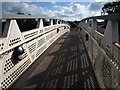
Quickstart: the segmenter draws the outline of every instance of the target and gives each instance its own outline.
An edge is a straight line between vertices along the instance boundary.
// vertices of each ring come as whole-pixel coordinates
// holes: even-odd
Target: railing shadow
[[[48,54],[47,56],[54,56],[54,57],[51,62],[48,66],[46,70],[42,72],[39,73],[35,75],[33,77],[27,78],[27,81],[25,81],[22,87],[25,88],[33,88],[37,89],[44,88],[92,88],[90,89],[98,88],[98,85],[95,77],[91,66],[89,62],[89,59],[87,55],[83,44],[81,39],[79,35],[76,31],[71,31],[69,35],[63,37],[61,40],[64,39],[61,43],[58,42],[57,44],[61,44],[61,47],[56,51]]]

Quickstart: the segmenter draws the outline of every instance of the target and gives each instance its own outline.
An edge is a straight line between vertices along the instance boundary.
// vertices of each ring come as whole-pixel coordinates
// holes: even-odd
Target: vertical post
[[[88,18],[87,21],[87,26],[90,27],[90,22]],[[85,22],[85,21],[84,20],[84,22]]]
[[[119,24],[118,20],[111,20],[111,33],[112,31],[111,35],[112,39],[112,43],[116,42],[119,43]],[[114,88],[118,87],[119,79],[119,74],[118,75],[119,72],[118,71],[120,70],[116,68],[116,70],[113,68],[112,71],[112,87]],[[116,62],[114,63],[119,64],[120,63],[119,59],[119,55],[120,55],[118,50],[120,49],[115,49],[113,53],[114,53],[113,56],[115,56],[115,61],[112,62]],[[115,64],[113,65],[116,67]],[[118,73],[116,73],[117,71]],[[114,49],[114,48],[113,47],[113,49]],[[114,74],[115,73],[117,74]]]
[[[53,19],[50,19],[50,25],[53,25]]]
[[[97,30],[97,23],[96,19],[93,19],[92,22],[92,28],[93,30]]]
[[[118,32],[119,34],[118,27],[118,21],[111,21],[112,33],[112,42],[119,42],[119,37]]]
[[[2,37],[2,20],[0,18],[0,37]]]
[[[63,24],[62,20],[61,19],[60,24]]]
[[[10,26],[9,27],[11,20],[6,20],[6,22],[4,28],[3,36],[5,36],[6,37],[8,33],[9,28]]]
[[[118,32],[119,36],[119,44],[120,42],[120,19],[118,22],[118,31],[119,33]]]
[[[87,19],[87,23],[85,25],[85,21],[84,19],[85,28],[86,28],[90,27],[91,29],[92,25],[91,21],[93,21],[91,19]]]
[[[2,37],[2,31],[3,33],[2,28],[2,20],[0,18],[0,37]]]
[[[43,23],[43,19],[38,19],[37,26],[37,28],[41,28],[44,27]]]
[[[60,24],[58,22],[60,21],[58,20],[57,19],[57,24]]]
[[[64,24],[64,21],[62,19],[62,24]]]

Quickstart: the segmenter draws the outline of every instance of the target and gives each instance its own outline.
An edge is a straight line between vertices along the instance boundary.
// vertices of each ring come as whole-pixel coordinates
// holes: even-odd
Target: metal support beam
[[[111,21],[112,34],[112,41],[115,42],[119,42],[119,36],[118,33],[119,35],[118,28],[118,21]]]
[[[2,23],[0,19],[0,37],[2,37]]]
[[[60,24],[58,22],[60,21],[58,20],[57,19],[57,24]]]
[[[43,19],[38,19],[37,26],[37,28],[43,28],[44,27],[43,23]]]
[[[93,19],[92,22],[92,28],[93,30],[97,30],[97,23],[96,19]]]
[[[53,19],[50,19],[50,25],[53,25]]]

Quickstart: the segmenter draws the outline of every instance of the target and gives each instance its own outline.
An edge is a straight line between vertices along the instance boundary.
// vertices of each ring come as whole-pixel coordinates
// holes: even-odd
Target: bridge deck
[[[70,32],[65,34],[61,37],[43,53],[33,65],[31,65],[29,69],[13,84],[11,88],[19,88],[23,90],[23,88],[32,88],[36,89],[41,88],[89,88],[88,90],[91,88],[98,88],[99,87],[90,63],[90,61],[87,54],[83,44],[82,41],[81,37],[79,35],[76,31],[70,31]]]

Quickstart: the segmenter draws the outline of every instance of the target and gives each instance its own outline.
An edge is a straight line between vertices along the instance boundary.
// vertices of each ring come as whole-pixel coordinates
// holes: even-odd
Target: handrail
[[[96,33],[103,37],[105,35],[99,32],[99,31],[95,30]]]
[[[43,32],[42,34],[39,34],[35,36],[33,38],[27,40],[24,40],[23,42],[18,43],[13,46],[10,47],[10,48],[8,48],[0,52],[0,55],[2,55],[3,53],[6,53],[8,51],[16,47],[16,46],[21,45],[42,35],[46,34],[47,33],[51,31],[45,31],[45,32]],[[54,28],[53,30],[62,27],[62,25]],[[42,28],[45,29],[46,27]],[[33,29],[34,30],[34,29]],[[52,30],[51,30],[52,31]]]
[[[118,14],[112,14],[108,15],[98,16],[88,17],[81,20],[82,21],[90,19],[100,19],[113,20],[120,20],[120,13]]]
[[[115,42],[112,44],[116,46],[116,47],[120,49],[120,44],[116,42]]]
[[[26,15],[22,15],[8,14],[0,14],[0,19],[4,19],[2,20],[6,19],[8,20],[12,20],[16,19],[14,20],[23,19],[52,19],[62,21],[68,24],[70,24],[66,21],[58,18],[52,17],[44,17],[40,16]]]
[[[6,22],[3,34],[5,31],[6,36],[5,38],[1,38],[0,36],[0,88],[8,88],[24,73],[26,69],[30,67],[37,59],[46,50],[61,36],[67,32],[71,31],[70,30],[70,27],[68,23],[66,21],[59,19],[55,18],[43,17],[28,15],[14,15],[2,14],[0,16],[3,21],[1,22]],[[19,20],[20,19],[24,20],[33,19],[37,21],[35,29],[30,30],[23,32],[20,31],[20,27],[24,26],[24,24],[21,26],[18,25],[17,20]],[[22,50],[22,59],[21,57],[19,58],[20,55],[16,53],[16,49],[18,47],[24,48]],[[44,27],[44,19],[49,19],[49,24],[51,24],[47,26],[45,25]],[[24,23],[27,24],[29,24],[29,22]],[[17,50],[18,53],[20,51],[18,50]],[[18,55],[13,54],[15,53]],[[56,22],[53,21],[56,20]]]
[[[3,18],[1,19],[55,19],[64,21],[64,20],[53,17],[43,17],[30,15],[21,15],[9,14],[3,14],[1,15],[0,16],[1,17]]]

